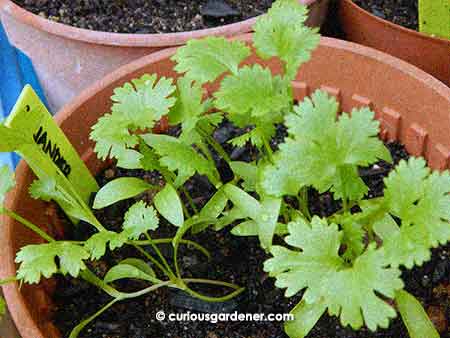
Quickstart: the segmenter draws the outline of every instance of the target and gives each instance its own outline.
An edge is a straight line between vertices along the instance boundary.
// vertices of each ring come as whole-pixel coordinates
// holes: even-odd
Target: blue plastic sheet
[[[0,22],[0,120],[5,119],[11,111],[24,86],[30,84],[46,105],[46,100],[38,80],[32,64],[28,57],[10,45],[3,27]],[[19,158],[16,154],[8,153],[0,153],[0,166],[7,164],[13,169],[17,165]]]

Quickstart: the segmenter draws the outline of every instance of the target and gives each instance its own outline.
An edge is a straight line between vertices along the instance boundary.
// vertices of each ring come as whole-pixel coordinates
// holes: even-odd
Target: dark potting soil
[[[352,0],[362,8],[381,18],[410,29],[418,30],[418,0]]]
[[[17,4],[34,13],[54,21],[81,28],[93,30],[120,33],[136,33],[140,34],[159,33],[166,33],[190,31],[214,27],[237,22],[263,14],[272,4],[273,0],[12,0]]]
[[[245,292],[237,298],[225,303],[211,303],[199,302],[180,292],[164,288],[136,299],[118,303],[100,316],[81,333],[80,338],[285,338],[282,322],[184,322],[156,321],[156,312],[161,311],[167,313],[228,313],[236,311],[240,313],[287,313],[300,301],[301,295],[286,300],[283,290],[275,288],[274,281],[263,270],[263,263],[269,256],[260,248],[258,239],[235,237],[226,229],[219,232],[208,230],[199,234],[185,236],[205,246],[212,256],[210,261],[198,251],[183,246],[179,255],[182,275],[186,277],[214,279],[234,283],[246,288]],[[450,245],[433,251],[432,259],[423,266],[403,273],[406,289],[418,297],[441,332],[441,338],[450,338],[448,327],[450,311]],[[111,300],[106,294],[82,280],[60,277],[57,281],[57,288],[54,295],[54,322],[65,337],[79,323]],[[391,322],[390,328],[373,333],[365,329],[357,331],[341,327],[337,318],[324,315],[308,337],[313,338],[407,338],[408,334],[401,320],[397,318]],[[151,200],[151,194],[146,193],[135,198],[117,203],[112,206],[96,212],[99,219],[108,228],[116,230],[120,229],[125,211],[137,200]],[[252,147],[234,148],[226,144],[227,140],[240,134],[241,130],[224,123],[213,135],[224,146],[234,160],[251,161],[259,155]],[[382,161],[368,168],[362,168],[360,174],[370,188],[369,197],[381,196],[383,192],[383,179],[392,168],[391,164]],[[126,247],[107,254],[102,260],[91,263],[91,267],[99,277],[103,277],[108,269],[125,258],[141,256],[133,247]],[[134,176],[141,177],[154,184],[162,184],[159,174],[135,170],[125,170],[113,167],[98,175],[98,181],[101,186],[112,179],[123,176]],[[197,205],[202,206],[214,192],[214,188],[203,177],[195,176],[186,185]],[[339,204],[333,200],[330,194],[320,194],[310,191],[311,212],[322,216],[331,214],[339,208]],[[149,285],[134,279],[114,283],[118,289],[129,292],[144,288]],[[395,163],[409,157],[403,146],[397,143],[387,143]],[[159,229],[152,234],[153,238],[173,237],[175,229],[162,221]],[[86,231],[90,226],[81,224],[76,231],[67,234],[69,238],[84,239],[90,236]],[[203,294],[218,297],[230,290],[208,287],[195,288]],[[271,143],[275,149],[285,133],[285,128],[279,126],[277,135]],[[161,246],[162,253],[170,260],[172,256],[171,245]],[[226,171],[223,165],[219,164],[221,171]]]

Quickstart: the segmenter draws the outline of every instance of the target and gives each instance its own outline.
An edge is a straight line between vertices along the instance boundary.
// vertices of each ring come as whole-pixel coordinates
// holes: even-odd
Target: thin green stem
[[[273,164],[275,163],[273,156],[273,152],[267,139],[263,136],[262,136],[264,147],[265,149],[270,162]]]
[[[231,163],[231,160],[229,156],[220,144],[210,135],[205,131],[199,127],[196,128],[199,133],[212,148],[228,163]]]
[[[21,223],[29,229],[31,230],[47,241],[50,242],[54,242],[55,240],[49,235],[37,226],[19,215],[14,212],[10,210],[5,208],[3,212],[8,216]]]
[[[120,300],[119,299],[115,299],[108,303],[98,311],[96,313],[84,320],[73,329],[70,334],[69,338],[77,338],[82,330],[90,323],[107,310]]]
[[[188,284],[190,283],[203,284],[214,285],[219,286],[223,286],[237,290],[241,289],[241,287],[235,284],[227,282],[213,280],[207,279],[188,278],[184,278],[183,281]]]
[[[211,297],[203,295],[189,288],[186,283],[185,284],[183,280],[181,280],[183,284],[183,290],[192,296],[199,299],[203,300],[203,301],[216,303],[221,302],[225,302],[236,297],[244,291],[245,291],[245,288],[241,287],[230,293],[225,296],[221,297]],[[219,285],[221,284],[217,284],[215,285]]]
[[[169,277],[171,280],[174,276],[172,275],[174,274],[169,271],[157,260],[142,248],[138,245],[134,244],[131,245],[134,247],[143,255],[160,269],[162,273]]]
[[[186,198],[187,199],[190,206],[193,210],[195,214],[198,214],[199,211],[194,202],[190,194],[187,189],[183,186],[182,185],[181,189]]]
[[[201,252],[209,259],[211,258],[211,255],[208,250],[201,245],[193,241],[189,240],[182,239],[181,241],[180,239],[180,244],[182,244],[194,247],[196,249]],[[173,238],[164,238],[162,239],[153,239],[154,244],[171,244],[173,240]],[[144,241],[140,240],[142,241],[133,241],[129,242],[132,244],[141,245],[150,245],[149,241]]]
[[[175,276],[172,270],[167,261],[162,254],[158,247],[154,242],[151,237],[148,233],[145,233],[145,237],[146,237],[151,246],[154,250],[160,259],[162,263],[166,269],[169,274],[168,276],[172,281]]]
[[[80,276],[82,278],[86,281],[94,285],[109,295],[114,298],[117,298],[121,296],[121,292],[120,292],[114,288],[109,285],[101,279],[90,270],[88,269],[84,269],[86,270],[81,271]]]
[[[349,203],[347,199],[348,198],[343,197],[345,198],[342,198],[343,209],[345,213],[346,212],[349,210]]]
[[[310,219],[312,218],[309,210],[309,204],[308,189],[307,187],[303,187],[300,191],[299,206],[301,211],[308,220],[312,220]]]
[[[169,280],[170,281],[164,281],[158,284],[153,285],[149,287],[139,291],[131,293],[121,293],[119,300],[121,300],[135,298],[139,297],[165,286],[172,287],[177,287],[177,285],[173,283],[173,282]]]

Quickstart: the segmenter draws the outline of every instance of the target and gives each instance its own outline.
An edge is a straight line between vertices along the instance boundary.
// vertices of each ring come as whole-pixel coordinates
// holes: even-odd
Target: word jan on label
[[[42,126],[40,126],[37,132],[33,136],[34,140],[38,146],[42,146],[42,150],[50,157],[55,164],[62,172],[67,178],[71,172],[71,167],[61,153],[60,148],[56,143],[51,141],[48,137],[47,131],[44,130]]]

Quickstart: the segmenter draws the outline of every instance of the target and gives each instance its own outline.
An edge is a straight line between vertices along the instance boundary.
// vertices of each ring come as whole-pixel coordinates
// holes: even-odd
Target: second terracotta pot
[[[428,35],[409,29],[403,27],[382,19],[361,8],[351,0],[339,0],[338,15],[342,29],[348,40],[371,47],[375,48],[402,59],[424,70],[443,82],[450,87],[450,40],[432,37]]]
[[[119,67],[143,56],[164,48],[185,44],[190,39],[215,35],[230,36],[251,32],[256,18],[214,28],[188,32],[164,34],[124,34],[93,31],[78,28],[51,21],[27,11],[8,0],[0,0],[0,16],[11,43],[30,57],[35,67],[52,111],[56,111],[87,87],[97,80]],[[320,26],[326,15],[329,0],[298,0],[302,3],[309,5],[310,13],[308,24],[312,26]]]

